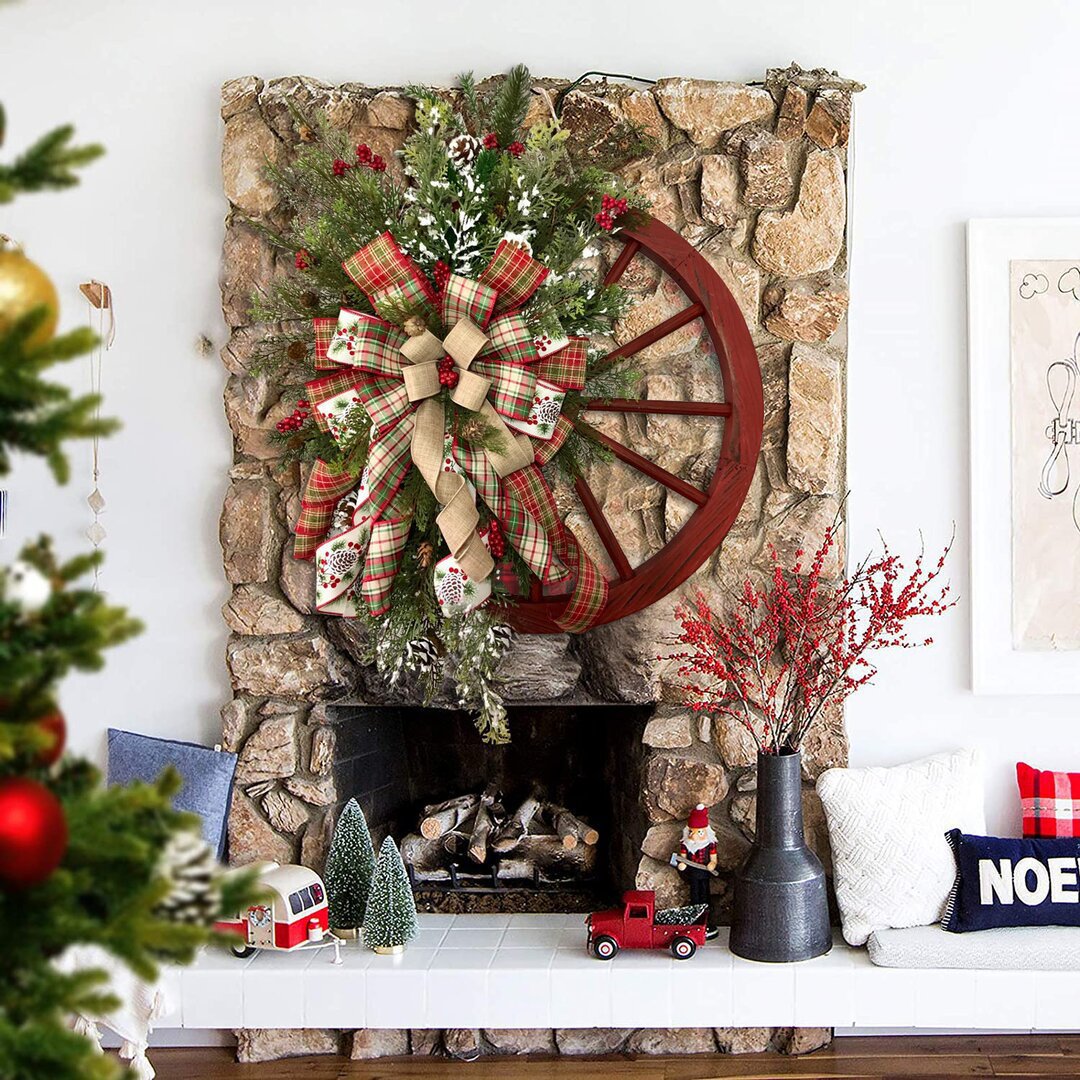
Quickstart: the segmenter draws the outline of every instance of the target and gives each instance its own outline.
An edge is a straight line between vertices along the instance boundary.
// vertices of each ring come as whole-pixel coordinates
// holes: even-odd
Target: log
[[[458,826],[475,808],[479,802],[479,795],[470,794],[425,807],[420,826],[420,834],[427,839],[434,840]]]
[[[441,840],[430,840],[418,834],[409,834],[402,840],[400,851],[403,861],[413,866],[418,874],[444,869],[448,861],[447,854]]]
[[[597,830],[588,825],[566,808],[552,805],[548,807],[549,816],[555,830],[561,838],[565,847],[572,850],[580,841],[591,847],[598,843],[599,835]]]
[[[497,835],[490,845],[494,851],[502,853],[507,852],[515,848],[520,839],[528,833],[530,825],[540,808],[540,801],[533,795],[525,800],[499,831]]]
[[[549,878],[556,879],[573,879],[587,876],[595,869],[597,850],[595,846],[580,844],[573,849],[566,849],[556,835],[543,837],[528,835],[522,837],[509,855],[501,859],[498,864],[498,877],[509,879],[531,879],[536,871]]]
[[[487,861],[489,840],[494,824],[492,813],[490,806],[481,801],[475,816],[473,828],[468,845],[468,855],[476,863],[482,865]]]

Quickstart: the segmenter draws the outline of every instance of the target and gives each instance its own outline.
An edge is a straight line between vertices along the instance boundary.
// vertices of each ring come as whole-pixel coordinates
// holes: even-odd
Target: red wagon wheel
[[[707,260],[676,232],[652,217],[640,228],[619,233],[625,246],[605,279],[606,285],[619,281],[634,258],[641,256],[650,260],[682,289],[689,302],[686,308],[612,351],[611,360],[631,357],[697,319],[702,319],[719,364],[723,394],[712,401],[613,399],[587,401],[575,424],[605,445],[617,459],[695,505],[693,514],[665,546],[636,567],[632,566],[585,478],[579,478],[575,485],[577,495],[615,569],[616,577],[609,582],[608,600],[597,621],[605,624],[646,608],[686,581],[718,547],[736,518],[751,484],[761,446],[763,423],[763,393],[760,369],[750,332],[734,297]],[[724,426],[718,456],[707,487],[697,487],[591,426],[585,414],[590,412],[717,417]],[[566,597],[544,598],[536,581],[530,596],[519,599],[506,613],[507,620],[521,633],[561,633],[557,620],[567,605]]]

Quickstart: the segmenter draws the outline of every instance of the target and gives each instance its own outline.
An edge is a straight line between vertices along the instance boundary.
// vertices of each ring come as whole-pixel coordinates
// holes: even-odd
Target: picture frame
[[[1072,261],[1080,265],[1080,218],[970,219],[967,229],[970,442],[971,604],[971,683],[976,694],[1068,694],[1080,692],[1080,647],[1017,647],[1014,617],[1014,553],[1018,523],[1014,518],[1014,484],[1022,481],[1014,475],[1014,407],[1028,407],[1014,398],[1012,344],[1012,300],[1014,265],[1024,260]],[[1025,573],[1054,573],[1058,569],[1039,560],[1025,560]],[[1076,325],[1080,328],[1080,303]]]

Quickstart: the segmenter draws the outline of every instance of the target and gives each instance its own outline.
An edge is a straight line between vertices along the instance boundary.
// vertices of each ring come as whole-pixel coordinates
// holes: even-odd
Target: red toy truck
[[[673,909],[657,912],[655,908],[655,894],[652,890],[624,892],[622,907],[594,913],[588,917],[588,948],[598,959],[611,960],[621,948],[642,948],[646,949],[669,948],[676,959],[689,959],[706,940],[707,924],[707,908],[703,905],[688,909]],[[688,915],[693,917],[689,922],[673,921]]]

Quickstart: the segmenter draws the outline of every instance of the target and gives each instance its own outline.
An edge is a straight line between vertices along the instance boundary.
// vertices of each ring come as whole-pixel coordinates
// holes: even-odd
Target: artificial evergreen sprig
[[[6,333],[0,333],[0,476],[11,472],[11,452],[18,451],[44,458],[58,482],[65,483],[71,471],[62,444],[69,439],[109,435],[119,427],[118,421],[97,417],[100,398],[93,394],[74,396],[66,386],[44,380],[41,375],[49,367],[85,354],[97,345],[97,337],[87,328],[80,328],[33,347],[28,344],[48,315],[47,308],[41,307],[27,313],[15,322]]]
[[[59,189],[75,185],[80,181],[75,171],[104,154],[104,148],[96,144],[70,146],[75,130],[71,125],[64,125],[49,132],[40,138],[8,165],[0,164],[0,204],[12,201],[17,194]],[[4,110],[0,104],[0,145],[2,145],[6,126]]]

